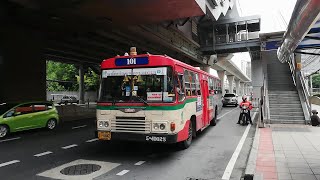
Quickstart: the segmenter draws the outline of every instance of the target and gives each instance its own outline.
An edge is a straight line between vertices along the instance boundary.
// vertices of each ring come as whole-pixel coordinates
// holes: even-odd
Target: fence
[[[75,91],[56,91],[58,92],[47,91],[47,100],[50,101],[56,101],[54,102],[60,101],[61,98],[65,95],[73,96],[77,97],[78,100],[79,98],[79,92]],[[85,92],[84,100],[87,101],[89,100],[89,102],[96,102],[98,97],[98,95],[96,91],[87,91],[89,92]]]

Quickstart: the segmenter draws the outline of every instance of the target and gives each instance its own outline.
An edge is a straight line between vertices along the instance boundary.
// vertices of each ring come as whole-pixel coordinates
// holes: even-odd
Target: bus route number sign
[[[124,66],[139,65],[145,65],[149,63],[149,61],[148,57],[137,57],[135,58],[119,58],[115,59],[115,65],[118,66]]]

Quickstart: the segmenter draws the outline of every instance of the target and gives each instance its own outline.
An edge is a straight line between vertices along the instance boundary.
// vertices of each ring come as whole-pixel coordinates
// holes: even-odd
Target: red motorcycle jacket
[[[239,106],[240,106],[240,109],[242,106],[246,106],[250,109],[248,110],[252,110],[253,106],[252,108],[252,103],[249,101],[242,101]]]

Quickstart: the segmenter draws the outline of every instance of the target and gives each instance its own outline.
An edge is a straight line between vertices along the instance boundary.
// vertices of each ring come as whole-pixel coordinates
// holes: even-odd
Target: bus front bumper
[[[116,140],[121,141],[121,140],[126,141],[131,141],[146,142],[165,143],[171,144],[172,143],[176,143],[177,141],[177,134],[167,135],[169,134],[139,134],[135,133],[117,132],[97,131],[95,131],[95,136],[100,140],[108,140],[108,141],[112,140],[112,141]],[[105,134],[103,133],[108,133],[108,138],[105,138],[98,134]]]

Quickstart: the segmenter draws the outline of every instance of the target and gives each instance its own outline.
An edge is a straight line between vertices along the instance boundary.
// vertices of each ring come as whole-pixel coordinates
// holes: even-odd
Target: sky
[[[260,33],[265,33],[281,31],[286,31],[288,25],[291,18],[291,15],[297,0],[235,0],[237,4],[238,11],[240,16],[244,16],[261,15],[261,29]],[[241,65],[241,61],[250,61],[250,56],[248,52],[243,53],[238,53],[234,54],[232,60],[240,69]],[[210,72],[214,75],[217,74],[214,69]]]
[[[236,7],[238,7],[239,15],[241,16],[260,15],[261,17],[261,33],[281,31],[285,31],[290,20],[292,12],[296,3],[296,0],[235,0],[239,6]]]

